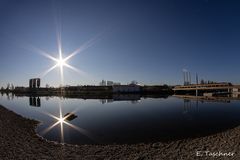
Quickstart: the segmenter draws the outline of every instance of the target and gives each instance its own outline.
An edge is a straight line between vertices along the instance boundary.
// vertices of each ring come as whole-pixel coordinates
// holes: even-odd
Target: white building
[[[233,88],[232,91],[233,93],[237,93],[240,94],[240,89],[238,88]]]
[[[240,96],[240,89],[238,88],[233,88],[232,91],[232,97],[237,98],[239,98]]]
[[[101,86],[106,86],[106,82],[107,81],[103,80],[98,84]]]

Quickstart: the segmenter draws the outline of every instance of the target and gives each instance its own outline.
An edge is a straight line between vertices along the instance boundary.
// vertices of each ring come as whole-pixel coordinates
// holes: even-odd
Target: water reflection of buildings
[[[3,93],[5,92],[1,92],[1,96],[5,96],[3,95],[6,94],[8,100],[12,100],[16,97],[15,96],[13,93],[9,92]]]
[[[99,101],[103,104],[107,103],[111,103],[115,100],[111,99],[100,99]]]
[[[141,96],[137,94],[132,94],[128,95],[127,93],[127,95],[123,94],[115,94],[117,95],[113,95],[112,99],[100,99],[100,102],[103,104],[107,103],[111,103],[115,101],[130,101],[134,104],[139,102],[141,100]]]
[[[41,99],[38,97],[29,97],[29,105],[35,107],[40,107],[41,105]]]
[[[204,98],[200,96],[190,96],[186,95],[185,97],[181,96],[177,96],[175,95],[176,97],[183,98],[184,105],[183,108],[183,114],[185,114],[189,119],[193,114],[197,114],[199,111],[199,102],[202,103],[216,103],[214,102],[223,103],[228,103],[232,102],[228,99],[216,97],[209,98],[208,96],[208,98],[204,97]]]
[[[183,99],[184,104],[183,109],[183,114],[188,115],[188,118],[191,118],[191,115],[195,113],[198,113],[199,109],[199,102],[198,100],[194,101],[192,101],[188,99]]]
[[[233,93],[232,96],[234,98],[240,98],[240,92],[236,93]]]
[[[235,98],[231,95],[230,97],[226,97],[214,96],[208,97],[210,96],[202,96],[186,95],[172,95],[175,97],[182,99],[190,100],[195,101],[199,101],[203,103],[206,102],[217,102],[226,103],[230,103],[232,99],[233,100],[239,100],[239,98]]]

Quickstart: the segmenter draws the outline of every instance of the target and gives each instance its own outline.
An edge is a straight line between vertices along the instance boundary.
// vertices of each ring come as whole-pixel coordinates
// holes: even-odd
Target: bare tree
[[[10,88],[10,83],[8,83],[6,89],[7,90],[11,89]]]
[[[13,84],[11,84],[11,90],[15,90],[13,89],[15,88]]]
[[[133,82],[132,80],[130,84],[137,85],[139,83],[135,80],[133,80]]]

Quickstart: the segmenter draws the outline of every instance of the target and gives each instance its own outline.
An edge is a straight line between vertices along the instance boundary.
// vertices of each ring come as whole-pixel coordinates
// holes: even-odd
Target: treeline
[[[0,88],[0,91],[11,92],[9,91],[14,91],[15,87],[12,83],[10,84],[9,82],[6,87],[5,89],[3,86]]]

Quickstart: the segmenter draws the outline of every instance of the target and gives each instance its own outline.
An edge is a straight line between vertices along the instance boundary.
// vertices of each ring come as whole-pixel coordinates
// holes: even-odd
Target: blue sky
[[[72,52],[91,39],[98,37],[89,48],[69,59],[67,63],[83,71],[87,74],[83,75],[64,67],[64,84],[74,85],[93,84],[98,84],[102,79],[125,83],[135,80],[143,84],[183,84],[182,70],[187,68],[192,74],[192,80],[197,71],[199,78],[216,81],[230,81],[234,83],[240,83],[239,64],[240,54],[240,1],[186,0],[73,0],[0,0],[0,78],[0,86],[5,86],[9,82],[19,86],[27,86],[29,79],[37,76],[55,64],[54,62],[32,50],[31,45],[40,49],[58,58],[57,39],[56,33],[58,29],[61,33],[63,56],[66,57]],[[59,67],[42,78],[42,87],[46,84],[57,87],[61,83]]]

